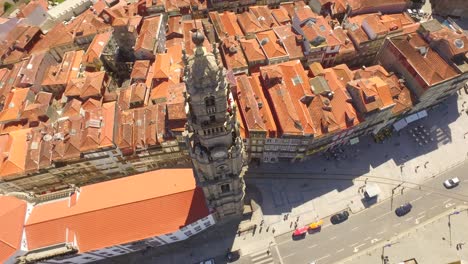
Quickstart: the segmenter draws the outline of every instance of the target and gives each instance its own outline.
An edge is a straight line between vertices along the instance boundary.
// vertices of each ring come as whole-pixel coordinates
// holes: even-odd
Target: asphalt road
[[[404,185],[403,195],[401,195],[402,186],[395,190],[398,195],[394,195],[392,210],[391,209],[391,199],[387,200],[359,213],[350,216],[347,221],[337,225],[333,225],[327,220],[320,232],[307,235],[303,240],[292,240],[291,234],[285,234],[276,238],[277,244],[284,264],[292,263],[296,264],[309,263],[315,260],[317,264],[338,262],[348,257],[371,246],[375,243],[388,239],[397,234],[413,228],[418,224],[440,214],[457,205],[468,204],[468,161],[461,165],[441,175],[422,184],[420,190],[418,185]],[[397,217],[393,209],[406,202],[410,202],[413,206],[412,211],[403,217]],[[461,181],[459,186],[450,190],[446,190],[441,183],[446,179],[458,176]]]

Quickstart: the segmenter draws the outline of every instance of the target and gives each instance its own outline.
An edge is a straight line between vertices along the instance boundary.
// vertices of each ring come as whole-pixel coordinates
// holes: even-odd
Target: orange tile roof
[[[62,111],[62,116],[69,116],[67,117],[73,116],[77,116],[80,114],[81,104],[82,104],[81,101],[80,101],[76,99],[72,99],[66,103]]]
[[[67,119],[63,120],[59,120],[56,125],[56,131],[64,136],[64,140],[60,140],[54,143],[55,145],[53,150],[52,157],[54,161],[74,159],[80,158],[80,147],[82,130],[82,120],[81,116],[77,115],[78,116],[72,116]]]
[[[158,16],[154,16],[146,18],[144,20],[137,39],[135,45],[134,50],[137,51],[141,49],[147,50],[153,52],[158,41],[159,30],[161,29],[161,21],[162,23],[161,15],[156,15]]]
[[[302,23],[311,18],[317,18],[318,16],[318,14],[314,13],[309,6],[305,5],[305,6],[296,7],[294,10],[294,16],[298,18],[298,20]]]
[[[256,37],[261,47],[268,59],[277,59],[285,57],[288,57],[288,54],[284,48],[279,42],[280,42],[278,38],[273,30],[270,30],[262,32],[256,33]]]
[[[297,9],[302,9],[306,4],[302,0],[300,1],[288,2],[284,2],[280,3],[280,7],[285,9],[288,13],[289,17],[293,18],[294,14]]]
[[[345,129],[350,127],[355,126],[360,122],[356,111],[352,104],[352,99],[346,89],[346,83],[339,80],[343,77],[340,77],[339,71],[343,71],[339,67],[335,66],[336,67],[325,69],[323,77],[326,79],[331,91],[334,93],[331,101],[330,99],[331,110],[335,118],[341,129]]]
[[[311,136],[317,132],[314,129],[313,122],[308,112],[306,103],[313,95],[309,87],[308,78],[304,69],[299,60],[296,60],[274,65],[265,66],[260,68],[263,84],[267,92],[270,101],[273,113],[276,119],[276,124],[278,128],[279,138],[282,134],[293,135]]]
[[[427,85],[425,88],[433,86],[435,84],[454,77],[459,74],[449,65],[416,33],[413,33],[408,35],[396,37],[390,39],[391,43],[395,46],[404,57],[411,67],[420,75]],[[423,47],[427,48],[427,54],[424,56],[419,52],[417,48],[421,48]]]
[[[241,42],[240,43],[246,58],[248,62],[262,61],[266,60],[266,57],[261,48],[257,40],[255,39],[243,39],[239,41]]]
[[[242,31],[237,22],[237,18],[235,13],[227,11],[222,12],[224,13],[220,13],[216,12],[210,12],[209,15],[211,21],[216,31],[218,36],[221,41],[227,37],[243,37],[244,35]]]
[[[100,108],[102,104],[102,100],[98,100],[91,98],[90,98],[86,100],[87,101],[83,103],[81,108],[86,111],[92,111],[92,110]]]
[[[221,53],[223,56],[226,64],[226,68],[234,70],[240,70],[247,69],[248,65],[243,53],[240,47],[239,42],[234,39],[234,37],[228,37],[223,40],[221,44]]]
[[[346,0],[347,4],[351,6],[353,14],[367,12],[375,10],[385,10],[386,7],[397,6],[401,6],[402,9],[399,11],[403,11],[406,6],[407,6],[408,0]]]
[[[156,57],[155,61],[153,65],[153,78],[160,79],[168,79],[170,75],[171,69],[171,58],[170,54],[165,53],[163,54],[157,54]]]
[[[249,6],[249,12],[250,12],[255,16],[257,20],[261,25],[264,28],[268,29],[279,25],[276,21],[271,15],[271,10],[266,6]]]
[[[99,144],[101,148],[113,146],[114,144],[114,128],[115,124],[116,106],[116,102],[107,102],[109,103],[104,103],[102,106],[102,110],[103,124],[101,128],[101,131],[100,140]]]
[[[86,11],[79,15],[66,26],[67,30],[73,34],[74,38],[81,38],[95,35],[104,32],[112,30],[111,25],[105,23],[101,18],[96,16],[89,8]]]
[[[26,155],[28,147],[28,136],[32,129],[23,129],[10,132],[9,135],[11,138],[11,146],[15,146],[10,148],[8,153],[5,158],[6,159],[3,163],[0,168],[0,177],[4,177],[18,174],[23,173],[25,169],[25,165]]]
[[[457,32],[449,29],[443,26],[440,30],[430,33],[429,38],[431,42],[432,42],[442,50],[446,50],[449,53],[447,57],[452,58],[457,55],[464,54],[468,54],[468,35],[461,32]],[[461,45],[455,45],[456,41],[460,42]]]
[[[23,230],[26,212],[27,205],[25,201],[18,199],[14,197],[6,196],[0,196],[0,208],[3,208],[0,212],[0,222],[2,223],[2,227],[0,230],[0,263],[6,263],[9,258],[12,257],[15,252],[20,249]]]
[[[289,59],[292,60],[299,59],[303,59],[304,55],[301,42],[297,41],[302,37],[299,35],[294,33],[291,26],[289,25],[283,25],[285,26],[274,27],[273,29],[276,34],[281,41],[283,45],[289,56]]]
[[[237,92],[235,96],[239,106],[240,114],[241,115],[246,128],[245,133],[248,138],[250,132],[254,132],[261,131],[266,133],[267,137],[276,137],[277,130],[275,122],[273,118],[272,113],[267,100],[263,92],[258,73],[250,76],[243,74],[242,75],[236,76]]]
[[[49,67],[41,84],[44,86],[63,85],[65,87],[69,81],[73,78],[77,78],[84,53],[83,49],[76,51],[70,51],[65,53],[61,63],[55,66],[55,65]]]
[[[66,240],[67,230],[73,231],[80,253],[140,240],[173,232],[179,230],[181,226],[185,226],[208,215],[208,210],[205,203],[203,192],[196,186],[192,169],[170,169],[168,170],[158,170],[106,182],[81,187],[78,193],[73,194],[69,199],[57,201],[36,205],[26,223],[25,229],[28,240],[28,248],[31,250],[46,246],[62,243]],[[132,232],[121,232],[127,230],[130,225]],[[98,199],[98,197],[107,197],[107,199]],[[170,178],[165,177],[170,174]],[[70,203],[71,198],[74,202]]]
[[[167,25],[167,31],[166,35],[168,40],[173,39],[171,38],[177,37],[181,38],[183,37],[183,33],[181,24],[182,18],[181,16],[171,16],[168,18]]]
[[[269,29],[269,27],[265,28],[260,23],[255,16],[255,15],[250,12],[246,12],[238,14],[237,15],[238,24],[246,36],[248,34],[256,33],[261,31]]]
[[[112,31],[106,31],[108,32],[101,33],[96,35],[91,43],[88,48],[83,58],[83,62],[88,63],[92,63],[97,59],[99,59],[106,46],[110,40],[112,36]]]
[[[277,9],[275,9],[271,10],[271,13],[273,17],[274,17],[278,24],[282,25],[286,25],[291,23],[291,19],[288,14],[288,11],[282,6],[281,6]]]
[[[3,109],[0,113],[0,122],[5,122],[17,120],[19,119],[25,107],[29,103],[26,99],[32,95],[29,88],[17,88],[10,91],[5,101],[5,105]]]
[[[149,67],[150,67],[150,61],[148,60],[139,60],[135,61],[131,75],[131,79],[135,79],[146,80]]]
[[[362,105],[364,107],[359,110],[365,113],[369,113],[377,109],[383,109],[394,104],[393,100],[391,95],[389,86],[379,77],[372,77],[368,79],[360,79],[352,81],[348,83],[348,89],[352,89],[356,90],[359,95],[360,101],[358,105]]]

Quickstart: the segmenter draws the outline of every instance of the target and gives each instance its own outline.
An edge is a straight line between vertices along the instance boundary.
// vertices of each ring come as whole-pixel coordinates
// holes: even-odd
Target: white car
[[[456,176],[455,178],[454,178],[444,181],[443,185],[448,189],[453,188],[459,185],[460,181]]]

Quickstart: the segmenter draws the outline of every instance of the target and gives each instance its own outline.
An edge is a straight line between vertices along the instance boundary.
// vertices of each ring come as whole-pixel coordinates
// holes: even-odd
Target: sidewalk
[[[446,212],[424,222],[412,229],[389,240],[378,243],[371,248],[345,259],[340,261],[340,263],[355,264],[373,264],[382,262],[382,256],[387,257],[390,263],[397,263],[414,258],[419,263],[453,263],[456,261],[468,259],[468,245],[465,245],[468,237],[468,231],[467,227],[468,213],[467,207],[460,207],[448,210]],[[451,222],[452,235],[450,240],[448,224],[448,215],[456,210],[462,212],[451,216]],[[464,244],[461,248],[457,244]]]
[[[319,219],[324,219],[326,226],[330,215],[345,209],[355,214],[366,208],[363,202],[363,194],[359,191],[368,183],[376,183],[381,191],[377,202],[390,198],[393,188],[401,183],[404,188],[417,188],[427,180],[465,161],[467,157],[468,143],[468,138],[465,134],[468,130],[468,116],[462,109],[468,107],[468,97],[464,93],[460,96],[448,99],[446,104],[428,112],[428,117],[412,123],[401,131],[400,136],[396,133],[384,142],[380,144],[376,143],[368,136],[360,138],[360,143],[353,146],[345,146],[340,156],[347,159],[333,160],[327,160],[322,154],[311,156],[309,160],[299,163],[262,164],[258,167],[251,167],[246,177],[247,191],[262,207],[264,224],[275,230],[275,236],[290,232],[297,226],[303,226]],[[409,133],[410,128],[423,125],[429,132],[434,141],[422,146],[417,144],[414,137]],[[398,194],[404,190],[400,188],[395,190]]]

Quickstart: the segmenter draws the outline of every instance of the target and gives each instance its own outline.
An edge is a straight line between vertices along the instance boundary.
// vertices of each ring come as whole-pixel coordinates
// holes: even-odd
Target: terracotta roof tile
[[[72,207],[67,199],[36,205],[27,221],[25,229],[28,240],[28,246],[30,250],[65,242],[67,229],[74,232],[80,253],[134,241],[173,232],[179,230],[181,226],[185,226],[208,215],[202,190],[196,187],[194,177],[191,169],[170,169],[153,171],[134,176],[87,186],[80,188],[79,195],[68,199],[77,199]],[[121,232],[127,230],[130,225],[133,232]],[[103,196],[110,199],[96,199]],[[169,173],[172,177],[166,178]]]
[[[263,92],[258,73],[250,76],[243,74],[236,77],[237,89],[236,98],[239,106],[240,114],[242,117],[246,130],[245,131],[247,138],[250,132],[254,132],[261,131],[265,132],[268,137],[276,137],[277,129],[267,100]]]
[[[169,40],[176,37],[177,38],[181,38],[183,37],[183,33],[181,24],[182,18],[181,16],[170,16],[168,19],[167,24],[168,26],[167,27],[166,38]]]
[[[456,71],[449,65],[416,33],[413,33],[408,35],[391,38],[391,43],[395,46],[408,62],[410,67],[412,67],[423,79],[426,83],[428,87],[445,80],[452,78],[457,75]],[[427,49],[427,53],[424,57],[417,49]]]
[[[290,25],[283,25],[285,26],[281,26],[273,28],[276,34],[283,44],[283,45],[289,56],[290,61],[291,60],[300,59],[304,59],[304,54],[302,48],[302,43],[297,40],[302,36],[295,34]]]
[[[277,9],[275,9],[271,10],[272,15],[275,19],[279,25],[286,25],[291,23],[291,19],[289,16],[287,9],[282,6],[281,6]]]
[[[266,57],[261,48],[257,40],[255,39],[243,39],[239,41],[241,42],[240,43],[246,58],[248,62],[262,61],[266,60]]]
[[[316,133],[311,117],[308,112],[306,103],[313,95],[309,87],[307,75],[299,60],[295,60],[275,65],[263,66],[260,70],[264,86],[267,92],[272,108],[276,120],[276,124],[278,128],[279,136],[283,134],[290,135],[295,135],[310,136]]]
[[[25,201],[18,199],[14,197],[6,196],[0,196],[0,208],[2,208],[0,215],[0,222],[2,223],[2,227],[0,230],[0,262],[6,263],[9,258],[12,257],[15,252],[20,249],[20,245],[22,236],[27,205]]]
[[[237,18],[235,13],[227,11],[222,12],[224,13],[210,12],[209,15],[211,21],[217,33],[218,37],[221,41],[227,37],[243,37],[244,35],[242,31],[237,22]]]
[[[11,90],[11,91],[5,101],[5,105],[3,109],[0,113],[0,122],[3,123],[10,121],[18,120],[20,117],[26,106],[31,101],[28,101],[32,99],[33,95],[29,88],[19,88]]]
[[[279,25],[276,21],[272,16],[271,14],[271,10],[266,6],[249,6],[249,12],[251,12],[256,18],[263,28],[271,28]]]
[[[0,168],[0,177],[4,177],[23,173],[25,169],[26,154],[28,146],[28,136],[32,129],[23,129],[10,132],[9,135],[11,138],[11,146],[15,146],[10,148],[8,153],[6,159]]]
[[[248,66],[246,59],[241,49],[239,42],[234,39],[234,37],[224,38],[221,44],[221,54],[223,55],[226,66],[227,69],[231,69],[237,71],[247,70]]]
[[[62,111],[62,116],[65,117],[77,116],[80,114],[81,104],[82,104],[81,101],[80,101],[76,99],[72,99],[66,103]]]
[[[280,43],[280,41],[273,30],[267,30],[269,31],[260,32],[256,34],[256,37],[259,43],[268,59],[272,60],[273,59],[279,59],[284,57],[288,57],[288,54],[284,48]]]
[[[148,60],[138,60],[136,61],[135,61],[131,75],[131,79],[136,80],[146,80],[147,76],[147,73],[150,66],[150,61]]]
[[[92,63],[96,60],[99,59],[106,46],[110,40],[112,36],[112,31],[106,31],[108,32],[101,33],[96,35],[91,43],[88,48],[83,58],[83,62],[88,63]]]
[[[76,51],[70,51],[65,53],[62,61],[59,65],[49,67],[49,68],[42,82],[42,86],[49,86],[62,85],[65,87],[70,79],[77,78],[80,70],[80,66],[84,53],[83,49]]]
[[[99,109],[101,107],[102,103],[102,101],[101,100],[97,100],[92,98],[89,98],[83,103],[81,108],[86,111],[91,111],[95,109]]]
[[[254,14],[253,14],[249,12],[245,12],[243,13],[237,14],[238,23],[244,34],[252,34],[269,29],[269,27],[265,28],[262,25],[257,19]]]
[[[161,29],[161,21],[162,23],[161,15],[157,15],[149,18],[145,18],[144,20],[137,39],[135,44],[134,51],[138,51],[141,49],[146,50],[152,52],[154,51],[158,41],[159,30]]]

